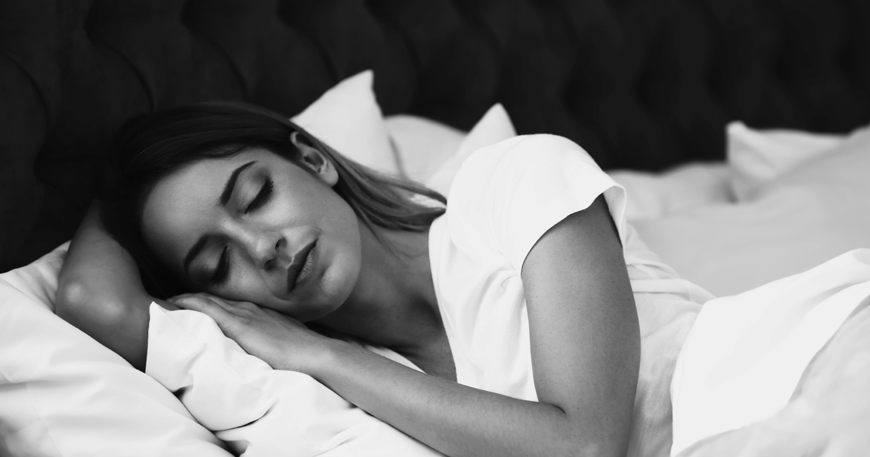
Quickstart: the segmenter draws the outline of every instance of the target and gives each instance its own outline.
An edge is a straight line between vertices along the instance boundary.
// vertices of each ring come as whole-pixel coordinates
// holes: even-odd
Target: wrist
[[[341,365],[341,360],[353,347],[351,344],[341,340],[330,338],[317,335],[322,339],[321,344],[316,345],[316,349],[310,351],[310,355],[305,362],[304,372],[321,382],[324,383],[331,373],[336,367]]]

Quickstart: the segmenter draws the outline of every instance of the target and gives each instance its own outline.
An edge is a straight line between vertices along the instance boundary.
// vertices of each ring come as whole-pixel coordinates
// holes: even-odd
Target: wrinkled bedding
[[[750,457],[785,456],[841,457],[866,455],[870,445],[870,395],[867,390],[870,382],[870,307],[866,300],[818,354],[807,369],[791,400],[780,410],[770,417],[741,428],[711,437],[685,450],[678,457],[729,457],[733,456]]]
[[[673,456],[691,447],[693,455],[704,448],[741,449],[761,446],[757,439],[742,442],[727,432],[746,437],[755,428],[776,430],[784,438],[789,432],[797,433],[817,423],[819,416],[841,421],[861,411],[854,408],[867,400],[868,394],[849,387],[870,384],[870,372],[865,367],[870,351],[866,338],[850,329],[861,325],[870,296],[870,249],[849,252],[801,274],[779,280],[739,295],[711,300],[702,309],[679,357],[672,385],[674,413]],[[849,436],[850,427],[840,430],[829,425],[812,432],[814,446],[836,439],[862,442],[865,430],[859,436]],[[794,442],[768,443],[763,439],[764,446],[793,446]],[[790,452],[772,452],[765,455],[798,455]],[[853,316],[848,325],[840,329],[849,316]],[[841,383],[846,389],[831,389]],[[870,410],[865,408],[862,415],[869,416]],[[844,348],[856,350],[849,354]]]

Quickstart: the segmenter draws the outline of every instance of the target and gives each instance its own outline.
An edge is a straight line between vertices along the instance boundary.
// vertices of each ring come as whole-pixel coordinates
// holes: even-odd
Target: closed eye
[[[247,214],[263,205],[268,199],[272,192],[274,187],[274,183],[271,179],[267,179],[263,186],[255,197],[247,206],[244,210],[244,213]]]
[[[220,284],[224,282],[228,276],[229,268],[229,261],[228,246],[225,246],[223,250],[219,259],[218,264],[212,276],[209,281],[212,284]]]

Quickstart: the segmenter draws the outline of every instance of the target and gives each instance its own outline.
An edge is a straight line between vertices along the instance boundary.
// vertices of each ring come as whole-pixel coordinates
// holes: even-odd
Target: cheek
[[[347,299],[357,282],[361,265],[360,251],[358,243],[341,246],[345,248],[334,254],[332,262],[324,273],[322,280],[323,288],[331,292],[331,301],[338,304],[342,303]]]
[[[339,308],[348,298],[356,285],[359,275],[361,263],[361,252],[358,221],[350,208],[345,204],[345,214],[333,220],[328,227],[331,230],[323,230],[319,246],[319,260],[322,270],[315,287],[309,288],[305,296],[299,298],[287,313],[305,321],[325,316]]]
[[[205,292],[233,300],[238,301],[246,301],[262,305],[267,305],[275,301],[275,299],[268,286],[255,268],[247,262],[234,259],[229,282],[218,287],[209,287]]]
[[[337,263],[341,266],[347,280],[353,284],[356,282],[362,262],[362,255],[360,229],[361,222],[348,204],[341,199],[341,210],[336,212],[341,218],[335,222],[337,229],[337,235],[341,240],[342,251],[335,254],[340,259]]]

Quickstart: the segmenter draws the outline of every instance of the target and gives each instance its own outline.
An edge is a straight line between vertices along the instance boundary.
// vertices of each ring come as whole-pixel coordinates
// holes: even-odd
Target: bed
[[[226,455],[243,452],[208,431],[171,392],[54,315],[51,308],[64,249],[92,197],[100,160],[107,152],[112,132],[131,116],[202,100],[239,100],[259,104],[304,121],[339,150],[360,148],[356,160],[444,188],[464,154],[507,135],[545,132],[566,136],[582,146],[629,191],[629,218],[647,244],[682,275],[721,297],[768,293],[778,279],[802,274],[856,249],[870,247],[870,188],[865,177],[870,161],[870,83],[870,7],[859,1],[738,1],[402,0],[190,0],[184,3],[159,0],[12,0],[0,3],[0,273],[0,455]],[[865,446],[870,395],[860,389],[870,379],[865,306],[860,300],[813,352],[816,356],[778,402],[681,449],[684,455],[782,455],[810,449],[818,455],[850,455]],[[328,451],[313,445],[309,455],[366,455],[386,431],[364,427],[341,438],[328,425],[298,430],[300,438],[320,433],[335,439]],[[861,253],[852,262],[842,268],[861,268]],[[398,443],[392,455],[408,455]],[[335,123],[354,128],[333,130]]]

